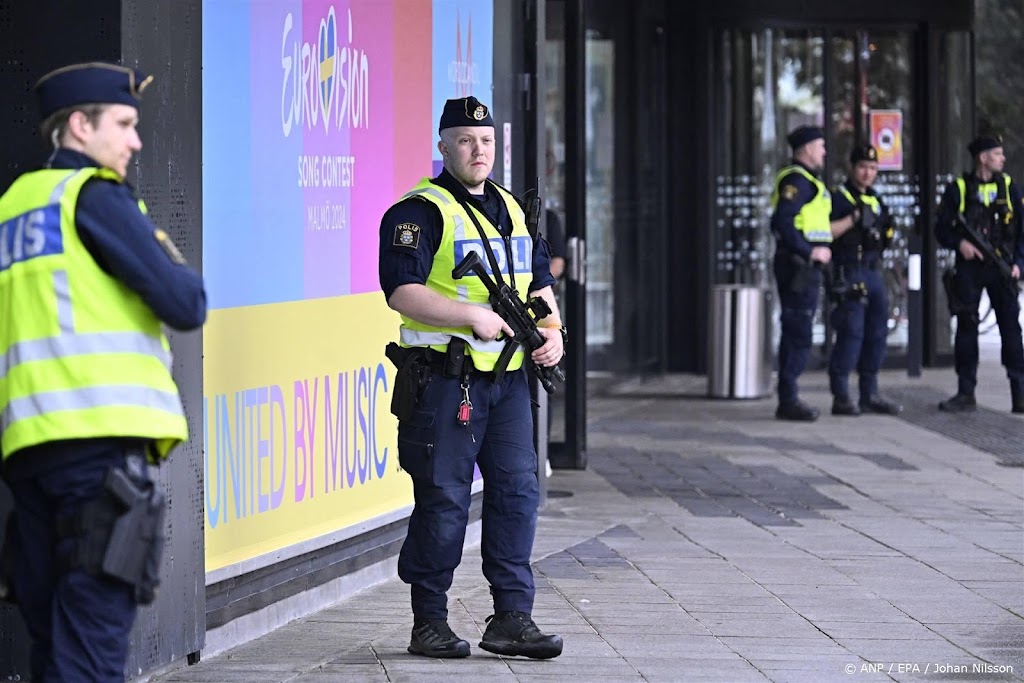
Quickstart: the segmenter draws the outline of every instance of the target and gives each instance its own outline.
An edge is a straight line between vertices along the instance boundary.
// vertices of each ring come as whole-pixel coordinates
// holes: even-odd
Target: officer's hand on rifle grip
[[[563,341],[561,332],[558,327],[539,327],[537,331],[545,337],[545,343],[532,352],[531,357],[534,363],[543,367],[556,366],[564,354]]]
[[[959,246],[959,250],[962,256],[967,260],[972,260],[976,259],[980,260],[984,260],[984,257],[981,251],[967,239],[961,239]]]
[[[481,307],[474,307],[476,313],[474,321],[471,325],[475,336],[485,341],[493,341],[502,333],[510,337],[514,337],[514,332],[504,320],[495,312]]]

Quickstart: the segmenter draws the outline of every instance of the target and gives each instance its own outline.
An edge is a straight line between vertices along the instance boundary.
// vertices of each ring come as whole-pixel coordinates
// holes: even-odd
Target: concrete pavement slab
[[[565,654],[549,663],[494,657],[476,647],[492,604],[480,569],[479,546],[468,548],[449,595],[451,626],[472,644],[474,655],[465,661],[436,661],[406,654],[410,626],[408,588],[393,578],[247,644],[154,677],[155,681],[298,681],[322,683],[360,681],[719,681],[1024,680],[1024,477],[1020,468],[1000,466],[997,456],[917,421],[879,417],[844,420],[825,415],[815,424],[796,425],[774,421],[772,400],[739,402],[623,397],[610,394],[591,396],[589,470],[555,472],[547,486],[573,495],[551,499],[540,517],[533,561],[538,591],[534,616],[544,630],[566,636]],[[926,679],[912,672],[883,673],[861,665],[905,663],[965,665],[976,662],[1015,667],[992,678],[967,677],[954,670]],[[808,400],[828,402],[824,375],[808,375]],[[889,371],[883,378],[886,387],[914,389],[919,382]],[[984,424],[1024,425],[986,417]],[[948,373],[934,375],[934,383],[949,384]]]

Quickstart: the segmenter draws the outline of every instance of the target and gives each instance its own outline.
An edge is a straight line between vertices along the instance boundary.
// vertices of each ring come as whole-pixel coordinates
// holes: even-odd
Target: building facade
[[[204,333],[172,339],[193,438],[160,472],[176,504],[168,520],[175,578],[140,619],[129,673],[138,674],[217,644],[245,639],[307,610],[393,572],[411,501],[408,482],[396,466],[394,424],[387,409],[392,371],[382,352],[398,325],[375,284],[377,224],[384,209],[418,179],[437,172],[436,123],[444,98],[475,94],[494,109],[499,141],[494,177],[518,194],[536,188],[564,225],[568,268],[560,295],[570,337],[562,442],[552,445],[552,460],[564,467],[585,467],[587,378],[600,374],[704,373],[707,368],[709,293],[715,284],[738,283],[772,288],[768,200],[776,170],[788,160],[785,133],[803,122],[824,126],[829,154],[824,176],[839,183],[852,145],[872,141],[885,157],[878,185],[898,220],[899,233],[884,258],[890,293],[889,364],[910,369],[950,362],[952,336],[939,276],[952,255],[937,248],[931,232],[935,203],[945,184],[968,163],[965,148],[975,129],[973,1],[865,0],[857,5],[781,0],[728,0],[695,6],[668,0],[162,0],[74,3],[40,0],[0,9],[0,27],[16,38],[1,45],[0,110],[7,133],[0,188],[46,158],[35,128],[30,86],[44,72],[72,61],[119,60],[154,71],[157,81],[142,110],[143,151],[131,175],[157,221],[205,273],[212,311]],[[12,609],[0,610],[1,676],[25,673],[26,640]],[[824,362],[830,345],[827,320],[816,321],[817,362]],[[543,452],[549,439],[543,425],[537,438]],[[161,622],[187,625],[170,633]]]

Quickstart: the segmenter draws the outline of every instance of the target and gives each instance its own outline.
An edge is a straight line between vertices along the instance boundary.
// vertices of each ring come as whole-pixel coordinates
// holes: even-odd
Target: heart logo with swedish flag
[[[318,65],[319,83],[318,90],[325,131],[327,131],[335,90],[335,61],[337,49],[337,24],[335,10],[332,4],[329,10],[327,18],[320,21],[318,39],[318,49],[319,61]]]

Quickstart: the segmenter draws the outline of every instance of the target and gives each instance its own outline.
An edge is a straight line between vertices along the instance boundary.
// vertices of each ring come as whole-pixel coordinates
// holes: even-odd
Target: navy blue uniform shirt
[[[954,232],[954,225],[959,212],[960,194],[959,187],[955,180],[947,184],[939,208],[935,228],[936,237],[939,244],[948,249],[957,250],[962,237]],[[1024,236],[1021,231],[1024,226],[1024,201],[1016,182],[1011,179],[1009,190],[1009,200],[1012,205],[1014,213],[1013,221],[1016,240],[1014,251],[1014,263],[1024,270]],[[1005,182],[999,178],[998,183]]]
[[[406,284],[426,284],[443,232],[443,219],[437,205],[412,196],[395,204],[383,216],[380,227],[379,277],[383,292],[388,300],[399,286]],[[512,224],[507,208],[497,189],[487,182],[484,195],[473,195],[444,169],[432,182],[451,193],[456,199],[463,199],[479,210],[505,235],[511,234]],[[555,284],[555,280],[550,273],[550,256],[547,243],[539,236],[534,241],[532,264],[532,281],[528,291],[533,292]],[[397,225],[409,223],[419,226],[419,241],[415,249],[393,244]]]
[[[802,174],[797,171],[792,171],[781,178],[778,184],[780,192],[777,205],[771,219],[771,230],[776,235],[779,248],[795,253],[808,260],[813,246],[828,246],[828,243],[810,243],[795,225],[796,217],[804,206],[816,197],[818,190],[816,186]],[[788,198],[784,189],[791,185],[797,192]],[[814,175],[813,171],[794,160],[791,164],[802,166]]]
[[[85,184],[79,195],[75,216],[76,228],[85,248],[104,271],[136,292],[163,322],[174,329],[187,330],[201,326],[206,318],[206,296],[201,276],[188,266],[176,263],[160,245],[154,235],[155,226],[140,210],[132,189],[128,184],[93,178]],[[5,462],[4,475],[9,481],[15,481],[52,467],[67,467],[73,462],[133,443],[139,439],[99,438],[53,442],[20,450]],[[100,166],[87,155],[62,147],[53,157],[51,167],[57,169],[75,169]]]

